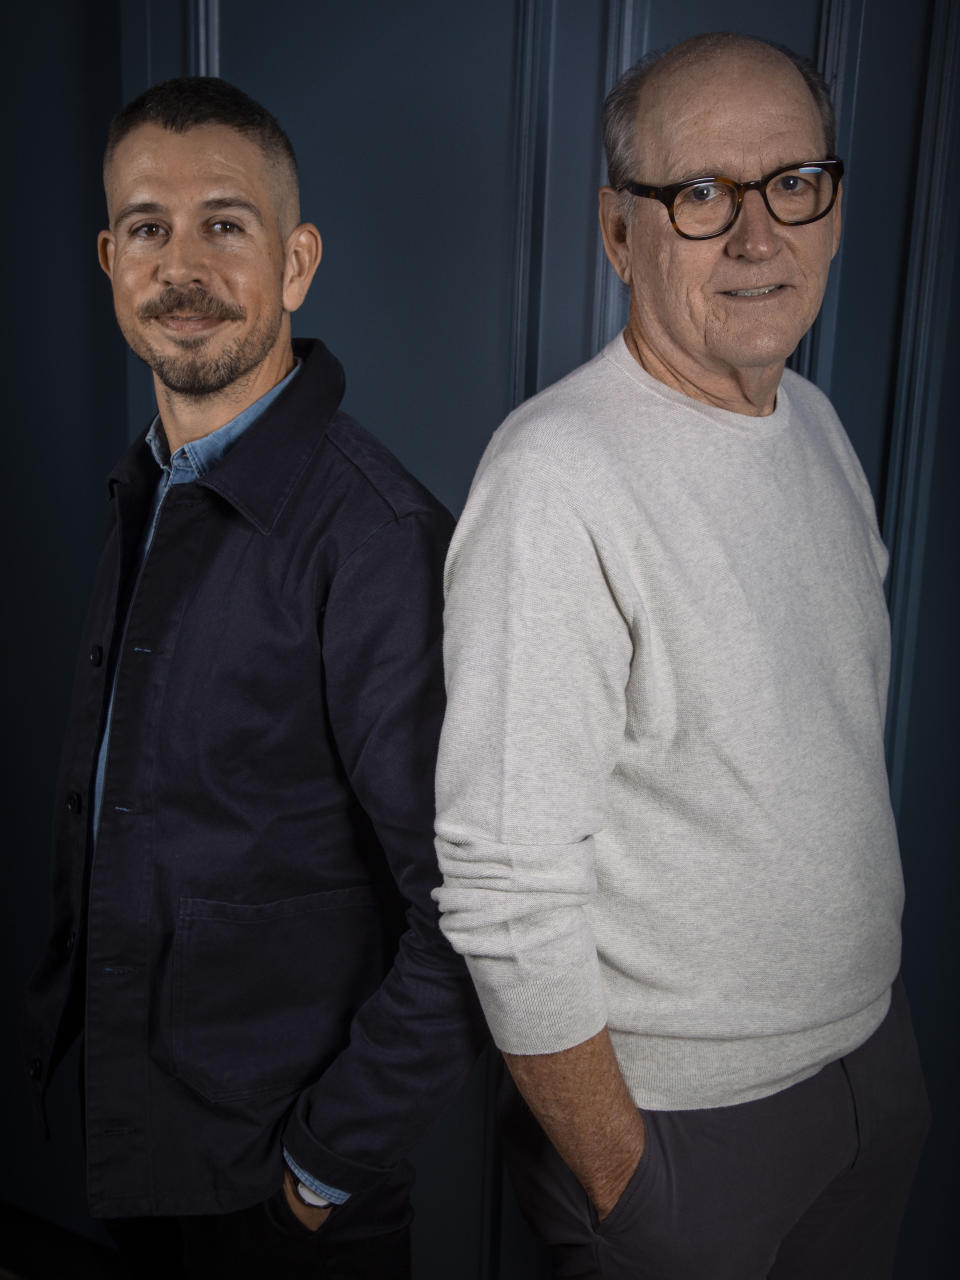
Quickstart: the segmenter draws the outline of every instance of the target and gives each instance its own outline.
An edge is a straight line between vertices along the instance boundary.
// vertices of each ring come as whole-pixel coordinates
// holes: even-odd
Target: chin
[[[746,370],[751,369],[762,370],[784,365],[796,346],[799,339],[791,345],[783,342],[769,341],[759,341],[754,343],[730,344],[720,349],[714,349],[712,356],[724,365],[735,370]]]
[[[728,335],[727,340],[717,344],[732,364],[747,367],[762,367],[785,361],[793,353],[809,325],[768,323],[760,323],[740,333]]]

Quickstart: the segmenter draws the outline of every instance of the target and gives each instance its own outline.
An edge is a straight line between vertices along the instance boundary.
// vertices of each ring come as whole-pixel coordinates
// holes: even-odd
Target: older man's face
[[[687,388],[711,387],[751,370],[777,372],[817,316],[840,233],[840,201],[822,221],[800,226],[783,226],[773,221],[757,191],[747,193],[738,221],[725,234],[707,241],[689,241],[674,233],[665,206],[651,199],[637,198],[615,266],[631,288],[630,328],[665,370],[673,371]],[[791,163],[825,158],[825,143],[817,108],[801,77],[786,60],[733,53],[668,73],[647,87],[640,102],[641,131],[635,179],[662,186],[702,175],[724,176],[741,181],[753,180]],[[743,293],[762,288],[760,296]]]

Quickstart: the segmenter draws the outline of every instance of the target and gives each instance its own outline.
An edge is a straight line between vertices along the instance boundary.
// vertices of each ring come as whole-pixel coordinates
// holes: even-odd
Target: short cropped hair
[[[269,161],[287,166],[296,190],[298,183],[298,168],[294,149],[287,135],[274,116],[261,105],[237,87],[217,77],[194,76],[173,78],[154,85],[122,108],[109,125],[103,164],[108,164],[119,143],[127,134],[144,124],[154,124],[176,133],[184,133],[197,126],[215,124],[232,128],[256,143]]]
[[[724,32],[717,32],[694,37],[679,44],[647,54],[622,75],[607,95],[603,107],[603,134],[609,185],[615,189],[638,177],[632,171],[635,160],[634,147],[637,131],[637,105],[642,88],[653,71],[663,63],[675,63],[680,66],[697,61],[702,56],[733,49],[748,50],[751,45],[773,50],[787,58],[804,79],[818,110],[824,134],[827,153],[833,156],[836,143],[835,113],[826,82],[812,62],[784,46],[752,37]]]

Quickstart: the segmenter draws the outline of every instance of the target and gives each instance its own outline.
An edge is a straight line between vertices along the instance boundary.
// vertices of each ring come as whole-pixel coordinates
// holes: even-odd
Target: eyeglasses
[[[802,225],[822,219],[834,205],[844,166],[840,159],[834,158],[785,166],[757,180],[742,183],[723,177],[705,176],[662,187],[628,181],[617,189],[639,197],[656,199],[665,205],[675,231],[682,237],[695,240],[713,238],[726,232],[736,220],[741,210],[745,194],[752,189],[759,192],[771,216],[781,225]]]

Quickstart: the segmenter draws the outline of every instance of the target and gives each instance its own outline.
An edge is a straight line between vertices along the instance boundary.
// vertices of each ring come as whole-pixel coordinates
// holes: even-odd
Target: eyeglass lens
[[[813,219],[826,210],[833,194],[833,183],[829,172],[816,166],[805,166],[773,175],[764,190],[769,207],[777,218],[788,224],[802,223]],[[716,234],[726,228],[735,216],[737,205],[737,190],[723,180],[694,184],[681,190],[675,198],[673,208],[674,220],[678,229],[686,234],[697,237]]]

